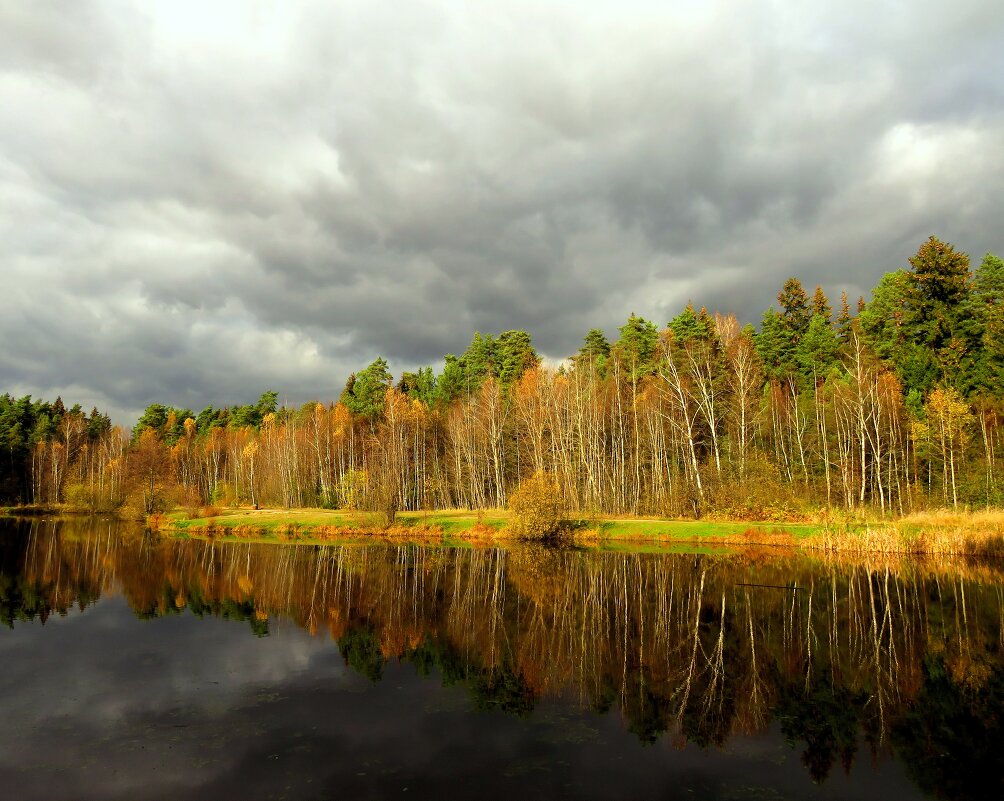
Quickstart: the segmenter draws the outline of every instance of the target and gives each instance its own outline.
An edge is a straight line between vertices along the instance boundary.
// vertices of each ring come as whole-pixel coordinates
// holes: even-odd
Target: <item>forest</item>
[[[525,330],[476,335],[462,356],[446,355],[441,372],[425,367],[396,380],[382,357],[349,378],[338,400],[280,407],[277,392],[265,392],[256,403],[193,411],[159,403],[148,406],[132,430],[112,425],[106,414],[5,395],[0,400],[0,502],[69,505],[85,509],[148,514],[174,507],[249,505],[383,510],[503,508],[520,481],[541,473],[554,482],[568,514],[793,519],[822,509],[895,516],[935,507],[982,508],[1004,504],[998,465],[1004,454],[1004,261],[989,253],[974,267],[967,254],[932,236],[908,260],[908,266],[883,276],[867,300],[841,297],[835,310],[820,286],[810,295],[796,277],[786,281],[757,327],[690,304],[663,327],[632,313],[611,342],[602,330],[589,330],[578,353],[553,366],[542,362]]]

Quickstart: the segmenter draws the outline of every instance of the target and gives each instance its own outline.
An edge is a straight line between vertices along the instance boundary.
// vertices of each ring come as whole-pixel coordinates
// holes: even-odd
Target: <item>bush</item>
[[[508,506],[510,515],[507,532],[513,536],[524,539],[539,540],[552,537],[558,533],[561,521],[562,503],[560,488],[554,476],[541,470],[522,481],[510,497]]]
[[[91,510],[93,502],[92,496],[85,485],[78,483],[67,484],[64,489],[64,498],[67,505],[71,507]]]

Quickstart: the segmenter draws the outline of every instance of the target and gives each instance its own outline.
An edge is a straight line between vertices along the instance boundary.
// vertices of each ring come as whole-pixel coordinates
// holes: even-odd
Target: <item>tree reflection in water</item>
[[[420,674],[467,686],[475,707],[529,716],[540,697],[571,695],[600,712],[618,708],[631,731],[646,744],[668,735],[674,743],[721,747],[733,734],[759,732],[775,720],[815,781],[824,781],[837,761],[848,771],[863,743],[873,758],[896,756],[925,791],[957,799],[1000,784],[1004,766],[999,746],[1004,698],[1002,574],[991,565],[900,562],[846,563],[752,553],[699,555],[592,552],[514,546],[455,549],[410,545],[291,546],[165,539],[115,524],[34,522],[9,531],[0,544],[0,616],[6,624],[89,607],[105,593],[121,592],[141,619],[188,612],[247,620],[253,633],[266,637],[271,620],[288,619],[313,634],[330,633],[348,666],[377,683],[388,659],[412,663]]]

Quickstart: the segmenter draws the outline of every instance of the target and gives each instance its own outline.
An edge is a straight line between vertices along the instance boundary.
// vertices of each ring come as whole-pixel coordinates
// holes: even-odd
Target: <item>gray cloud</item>
[[[614,331],[632,310],[663,323],[689,300],[756,321],[788,274],[832,293],[865,294],[884,271],[897,268],[933,232],[972,253],[1003,252],[1004,174],[1004,12],[989,3],[813,3],[793,11],[771,3],[506,3],[493,8],[446,2],[147,4],[124,2],[0,2],[0,338],[0,391],[56,394],[113,409],[124,422],[154,399],[189,406],[253,400],[266,387],[278,388],[292,402],[336,396],[348,372],[383,354],[397,371],[463,350],[473,331],[527,327],[544,353],[557,359],[574,351],[590,326]]]

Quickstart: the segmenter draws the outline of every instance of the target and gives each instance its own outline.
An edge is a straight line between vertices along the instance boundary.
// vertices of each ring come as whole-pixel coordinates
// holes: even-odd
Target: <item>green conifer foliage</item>
[[[838,339],[841,344],[846,344],[849,340],[850,335],[852,318],[850,312],[849,300],[846,291],[841,292],[841,306],[836,321],[836,330]]]
[[[910,293],[910,305],[907,323],[911,331],[913,342],[931,351],[937,368],[936,380],[948,380],[953,383],[959,378],[958,371],[970,346],[971,332],[966,315],[972,287],[969,256],[932,236],[909,261],[912,267],[909,277]]]
[[[808,330],[797,346],[795,355],[800,374],[805,384],[823,379],[838,362],[839,343],[828,317],[818,314],[813,317]]]
[[[530,334],[522,330],[511,330],[500,333],[496,346],[497,377],[502,387],[508,387],[518,381],[527,370],[536,366],[539,362],[539,358],[533,346]]]
[[[695,311],[692,304],[688,303],[687,308],[667,324],[678,342],[683,343],[694,340],[703,339],[709,336],[713,327],[709,327],[709,320],[706,311],[702,309],[703,316],[699,316]]]
[[[633,379],[655,372],[659,335],[654,323],[632,313],[625,324],[619,330],[621,336],[614,348],[621,363]]]
[[[347,386],[343,394],[342,401],[351,412],[372,421],[376,419],[383,412],[387,389],[391,386],[392,378],[386,360],[379,356],[375,361],[355,376],[351,389]]]
[[[907,323],[910,307],[910,282],[909,275],[904,269],[885,274],[873,291],[871,300],[859,316],[862,331],[868,344],[880,358],[893,365],[903,357],[905,347],[911,338]]]
[[[578,354],[578,358],[585,358],[585,359],[609,356],[610,350],[610,345],[605,335],[602,330],[595,328],[589,331],[584,339],[584,343]]]
[[[768,378],[781,379],[790,374],[796,366],[794,358],[795,348],[789,327],[785,323],[783,317],[771,307],[765,313],[762,319],[760,330],[756,336],[755,343],[758,354],[763,364],[764,372]]]
[[[976,271],[968,316],[974,341],[974,352],[966,370],[972,376],[971,389],[982,394],[999,397],[1004,396],[1004,260],[991,253],[987,253]]]
[[[464,368],[460,359],[453,354],[446,354],[444,361],[444,370],[436,381],[434,395],[436,404],[446,405],[462,395],[468,388]]]
[[[800,281],[793,277],[787,280],[777,298],[785,325],[789,330],[793,346],[797,345],[802,336],[806,333],[812,320],[813,312],[809,299]]]

